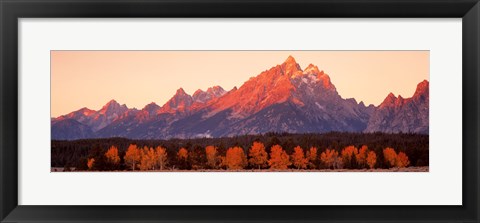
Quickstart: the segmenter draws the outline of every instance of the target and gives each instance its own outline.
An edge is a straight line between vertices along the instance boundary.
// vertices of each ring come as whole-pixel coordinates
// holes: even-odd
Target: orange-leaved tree
[[[354,168],[356,164],[354,159],[355,159],[358,153],[358,149],[354,146],[353,145],[345,147],[341,152],[341,156],[343,161],[343,163],[346,167],[347,168]]]
[[[273,145],[271,148],[270,156],[270,160],[268,162],[270,166],[270,169],[279,170],[283,170],[288,169],[288,166],[291,165],[290,158],[289,160],[289,155],[283,149],[280,145]]]
[[[177,153],[177,160],[180,166],[180,168],[187,168],[188,164],[188,151],[187,149],[182,147],[182,149],[181,147]]]
[[[356,156],[356,161],[358,165],[360,168],[364,168],[367,164],[368,147],[365,145],[363,145],[359,150],[357,155]]]
[[[247,159],[245,155],[244,151],[241,147],[235,146],[237,147],[229,148],[227,151],[225,160],[227,168],[231,170],[236,170],[243,169],[247,164]]]
[[[308,163],[308,159],[306,158],[305,158],[303,149],[299,146],[296,146],[292,155],[291,155],[293,166],[294,166],[298,169],[306,169]]]
[[[407,167],[410,163],[408,156],[404,153],[403,152],[399,152],[397,156],[396,163],[396,167],[400,167],[399,168],[403,167]]]
[[[207,166],[208,166],[213,169],[215,169],[218,167],[219,159],[218,154],[217,147],[213,146],[206,146],[205,151],[206,152]]]
[[[140,170],[153,170],[155,166],[156,160],[155,150],[152,148],[151,147],[149,148],[145,146],[141,151],[141,155],[140,164],[139,163]]]
[[[167,153],[166,148],[165,148],[161,146],[157,146],[155,149],[155,157],[154,161],[155,163],[154,168],[159,168],[157,169],[163,170],[165,167],[167,163],[168,154]]]
[[[91,158],[87,160],[87,166],[89,170],[92,170],[94,166],[95,160],[94,158]]]
[[[308,165],[310,169],[314,169],[316,168],[316,164],[318,159],[317,154],[317,149],[316,147],[312,147],[307,151],[306,156],[306,157],[308,161]]]
[[[120,158],[118,154],[118,148],[112,145],[107,151],[104,155],[105,155],[106,160],[114,169],[117,168],[120,162]]]
[[[188,150],[184,148],[180,148],[178,152],[177,153],[177,159],[180,160],[187,160],[188,158]]]
[[[266,166],[268,161],[268,155],[265,149],[265,147],[263,143],[255,141],[249,151],[249,161],[250,165],[251,165],[258,168],[258,169],[267,167]]]
[[[388,147],[383,150],[383,154],[385,162],[390,166],[388,167],[394,167],[396,163],[397,154],[393,148]]]
[[[125,163],[128,166],[134,171],[136,166],[137,166],[141,159],[141,152],[139,148],[135,145],[134,144],[130,144],[128,148],[124,157]]]
[[[370,169],[373,169],[374,168],[377,161],[377,157],[375,152],[374,151],[370,151],[370,153],[369,151],[366,159],[366,162]]]
[[[337,160],[338,158],[338,152],[332,149],[326,149],[325,151],[320,154],[320,159],[323,164],[328,168],[334,168]]]

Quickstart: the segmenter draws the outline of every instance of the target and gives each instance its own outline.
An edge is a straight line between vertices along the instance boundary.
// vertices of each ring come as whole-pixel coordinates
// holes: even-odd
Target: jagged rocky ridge
[[[312,132],[319,133],[334,131],[363,132],[411,132],[428,134],[429,100],[428,81],[421,82],[412,98],[395,97],[392,93],[378,106],[365,106],[363,102],[358,103],[355,99],[343,99],[337,92],[328,75],[311,64],[303,71],[291,55],[285,62],[261,73],[245,82],[241,87],[225,91],[221,86],[215,86],[204,91],[198,90],[191,96],[180,87],[172,98],[161,107],[152,102],[140,110],[128,108],[112,100],[97,112],[86,108],[52,119],[52,139],[67,139],[121,137],[144,139],[190,138],[199,137],[216,137],[273,132],[308,133]]]

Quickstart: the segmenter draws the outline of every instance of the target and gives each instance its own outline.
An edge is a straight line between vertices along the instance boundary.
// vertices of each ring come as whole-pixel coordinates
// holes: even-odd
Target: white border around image
[[[19,183],[19,205],[255,205],[462,205],[462,23],[459,19],[19,19]],[[430,109],[429,172],[235,172],[200,173],[196,172],[84,172],[50,173],[50,50],[430,50]]]

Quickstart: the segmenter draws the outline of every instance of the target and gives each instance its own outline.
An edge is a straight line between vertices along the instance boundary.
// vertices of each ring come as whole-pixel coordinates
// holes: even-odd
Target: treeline
[[[340,167],[339,159],[331,167],[326,163],[321,163],[321,153],[332,153],[332,157],[337,152],[337,157],[341,157],[342,151],[352,145],[359,153],[363,146],[367,147],[369,152],[373,151],[376,156],[375,168],[388,168],[393,165],[384,159],[384,148],[394,148],[397,155],[402,153],[409,158],[409,166],[428,166],[429,145],[428,135],[411,134],[359,133],[343,133],[334,132],[323,134],[302,134],[270,133],[259,135],[247,135],[234,137],[216,138],[182,139],[158,140],[134,140],[122,138],[94,139],[89,139],[70,141],[52,141],[51,162],[51,167],[63,167],[67,170],[74,168],[78,170],[89,170],[88,163],[93,161],[92,170],[127,170],[131,169],[125,159],[128,147],[134,145],[143,152],[145,148],[155,150],[159,147],[164,148],[166,154],[164,169],[212,169],[207,160],[207,146],[213,146],[219,159],[226,157],[228,149],[238,147],[237,151],[242,150],[247,160],[247,164],[242,168],[247,169],[270,168],[270,165],[255,165],[248,163],[249,151],[256,142],[263,143],[268,159],[271,159],[272,148],[277,145],[292,159],[296,147],[300,147],[304,153],[304,158],[312,154],[311,148],[316,148],[318,159],[311,164],[307,164],[307,169],[334,168]],[[116,148],[119,160],[117,164],[113,166],[107,161],[106,154],[112,146]],[[356,156],[348,162],[342,161],[343,168],[368,168],[360,162],[359,166]],[[178,153],[182,147],[188,155],[186,159],[182,160],[178,159]],[[220,168],[228,168],[219,160]],[[296,168],[291,160],[290,168]]]
[[[274,145],[270,150],[270,154],[267,153],[263,143],[256,141],[252,145],[248,151],[248,158],[243,148],[237,146],[227,149],[225,156],[219,154],[216,146],[207,146],[204,151],[205,159],[200,161],[193,158],[196,154],[189,155],[188,149],[180,148],[175,155],[177,161],[178,167],[172,166],[168,169],[168,154],[165,148],[159,146],[155,148],[149,147],[139,148],[133,144],[129,146],[123,158],[124,163],[128,170],[137,171],[174,170],[243,170],[248,168],[262,170],[260,169],[280,170],[295,169],[299,170],[310,169],[366,169],[364,168],[374,169],[377,163],[377,156],[374,151],[370,151],[365,144],[359,149],[354,146],[348,146],[339,153],[335,150],[327,149],[318,156],[318,149],[314,147],[309,148],[305,154],[304,150],[299,146],[294,147],[294,152],[290,155],[286,153],[280,145]],[[88,170],[120,170],[121,158],[118,152],[118,148],[111,146],[103,156],[95,158],[87,158],[87,166]],[[389,167],[408,167],[410,163],[408,156],[402,152],[397,153],[394,149],[386,147],[383,151],[383,156],[386,163]],[[99,164],[97,160],[103,160]]]

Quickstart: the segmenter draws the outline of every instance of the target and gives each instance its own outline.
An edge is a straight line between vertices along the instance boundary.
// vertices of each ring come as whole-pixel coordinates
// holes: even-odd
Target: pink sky
[[[343,98],[354,98],[367,104],[379,105],[390,92],[411,98],[418,83],[424,80],[429,80],[429,51],[51,51],[51,116],[56,117],[84,107],[97,110],[110,100],[114,99],[130,108],[135,107],[139,109],[152,102],[162,105],[175,94],[176,90],[182,86],[189,95],[198,89],[206,90],[209,86],[220,85],[227,91],[235,86],[239,87],[250,78],[284,61],[291,54],[303,69],[312,62],[327,73]]]

